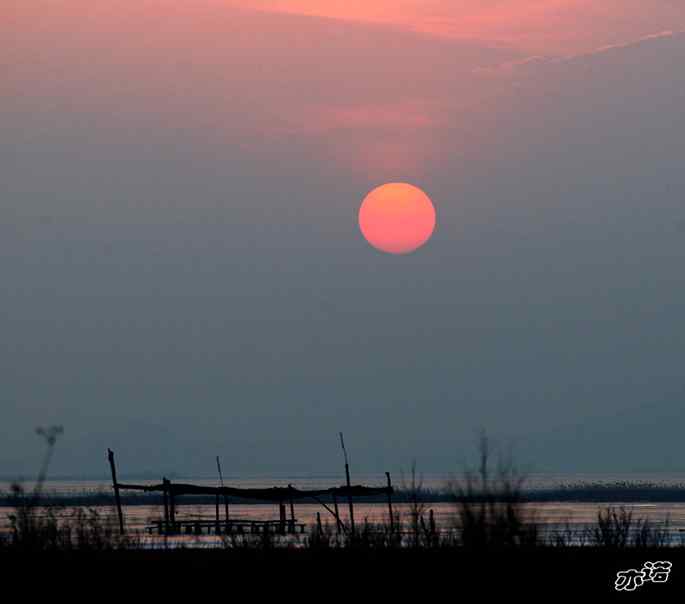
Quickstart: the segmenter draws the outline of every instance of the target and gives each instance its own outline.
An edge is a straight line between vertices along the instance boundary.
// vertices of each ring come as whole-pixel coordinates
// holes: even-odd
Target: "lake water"
[[[547,531],[581,530],[596,522],[598,510],[610,504],[598,502],[551,502],[526,504],[527,513]],[[674,486],[685,484],[685,474],[637,474],[623,475],[575,474],[540,474],[529,476],[526,484],[529,489],[556,487],[560,484],[638,482]],[[680,544],[685,539],[685,503],[651,503],[625,504],[635,518],[643,518],[663,527],[667,521],[672,543]],[[325,488],[342,484],[341,477],[332,475],[308,477],[251,476],[239,479],[227,477],[224,481],[228,486],[250,488],[292,485],[302,489]],[[162,505],[132,505],[123,507],[127,528],[138,535],[148,547],[158,544],[164,538],[144,532],[152,522],[163,518]],[[47,493],[65,495],[99,492],[111,493],[111,483],[105,480],[71,481],[49,481],[43,490]],[[279,518],[278,504],[240,504],[232,501],[230,505],[230,519],[261,520],[274,520]],[[317,503],[295,502],[295,513],[297,521],[311,527],[315,526],[319,511],[323,522],[335,527],[333,516]],[[388,521],[387,503],[365,503],[361,501],[355,502],[355,518],[357,522],[383,523]],[[439,530],[447,530],[454,526],[455,508],[452,503],[436,502],[425,504],[425,518],[432,509]],[[181,498],[177,510],[177,520],[215,520],[215,505],[184,505]],[[213,546],[220,542],[220,537],[212,535],[190,536],[172,538],[171,543],[198,546]],[[427,475],[422,481],[424,487],[441,491],[452,477],[445,475]],[[384,476],[356,475],[352,483],[361,483],[371,486],[385,486]],[[178,477],[173,482],[186,482],[217,487],[217,479]],[[394,509],[405,525],[410,522],[410,510],[407,504],[395,504]],[[0,507],[0,530],[8,530],[10,508]],[[97,509],[104,515],[113,515],[113,508],[105,506]],[[127,480],[122,477],[121,482],[152,484],[159,481]],[[340,510],[343,522],[347,522],[347,506],[341,503]],[[7,492],[10,486],[8,482],[0,482],[0,491]],[[403,481],[398,477],[395,481],[395,486],[401,487]],[[68,515],[74,510],[65,509],[61,513]],[[25,483],[25,487],[30,489],[33,485]],[[612,506],[622,505],[613,501]]]

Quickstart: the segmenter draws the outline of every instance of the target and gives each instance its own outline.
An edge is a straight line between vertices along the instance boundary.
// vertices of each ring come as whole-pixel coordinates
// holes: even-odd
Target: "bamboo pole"
[[[228,532],[229,522],[229,507],[228,496],[224,494],[225,521],[226,523],[226,529]],[[216,456],[216,462],[220,480],[220,484],[223,489],[224,484],[219,456]]]
[[[125,532],[124,521],[120,495],[118,482],[117,481],[116,469],[113,450],[108,449],[108,459],[111,471],[113,487],[118,515],[120,534],[124,536]]]
[[[348,489],[348,501],[350,520],[350,528],[352,536],[356,535],[355,534],[355,529],[354,512],[353,501],[350,489],[351,485],[349,465],[347,453],[345,447],[344,440],[342,431],[339,434],[342,448],[344,455],[345,463],[346,481]]]
[[[319,504],[331,514],[336,520],[340,525],[340,530],[345,530],[345,527],[335,510],[332,509],[318,497],[315,495],[311,495],[310,497]]]
[[[337,497],[334,492],[333,495],[333,500],[336,523],[336,531],[338,535],[339,533],[340,535],[342,522],[339,515],[339,509],[338,504]]]
[[[176,512],[175,497],[173,487],[171,481],[167,481],[167,485],[169,489],[169,496],[170,518],[173,532],[176,532]]]
[[[163,483],[164,487],[163,492],[164,518],[164,529],[165,533],[169,533],[169,519],[170,521],[169,512],[169,501],[168,484],[168,480],[163,476]]]
[[[286,508],[284,502],[280,500],[279,505],[279,532],[284,535],[286,534]]]
[[[291,494],[289,501],[290,509],[290,518],[291,516],[290,525],[290,532],[294,534],[296,531],[295,523],[294,502]],[[288,486],[290,490],[291,489],[294,488],[289,484]]]

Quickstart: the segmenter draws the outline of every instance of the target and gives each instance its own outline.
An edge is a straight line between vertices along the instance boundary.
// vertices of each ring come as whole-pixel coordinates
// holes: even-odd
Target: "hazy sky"
[[[222,455],[226,473],[339,471],[338,430],[344,430],[356,471],[406,470],[414,458],[425,472],[458,470],[480,427],[513,449],[521,464],[534,471],[685,471],[682,447],[685,225],[685,7],[681,0],[566,0],[354,1],[10,0],[0,10],[0,476],[32,475],[42,444],[32,433],[35,425],[65,425],[52,471],[66,476],[105,473],[105,448],[116,449],[123,473],[139,470],[213,473],[214,455]],[[438,228],[430,244],[409,257],[380,254],[362,241],[355,217],[366,192],[387,181],[411,181],[431,195],[438,212]]]

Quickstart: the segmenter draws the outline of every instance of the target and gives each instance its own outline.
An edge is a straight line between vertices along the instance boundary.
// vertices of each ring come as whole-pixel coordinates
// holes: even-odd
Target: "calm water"
[[[579,531],[595,522],[598,510],[603,504],[592,503],[549,502],[528,505],[531,516],[548,532],[564,531],[567,527]],[[685,504],[655,504],[626,505],[633,511],[634,517],[647,519],[660,525],[668,520],[672,543],[679,544],[685,543]],[[160,506],[139,505],[124,507],[127,529],[140,537],[144,545],[153,546],[164,541],[163,537],[148,534],[145,529],[151,522],[163,518]],[[230,505],[230,515],[232,519],[260,520],[273,520],[279,518],[277,505]],[[315,524],[317,512],[321,512],[322,522],[330,524],[332,530],[335,526],[332,516],[318,504],[295,504],[296,519],[312,528]],[[355,504],[355,518],[358,524],[367,521],[373,523],[387,522],[388,512],[386,504]],[[433,510],[437,527],[442,530],[452,528],[454,519],[454,506],[448,503],[426,504],[425,517],[427,521],[428,510]],[[212,505],[180,505],[177,510],[177,520],[192,519],[214,520],[216,508]],[[220,544],[222,539],[213,535],[187,536],[169,538],[169,543],[199,546],[210,546]],[[399,513],[403,522],[408,523],[410,516],[408,505],[394,505],[395,514]],[[0,508],[0,525],[7,531],[9,508]],[[105,517],[109,516],[114,521],[114,510],[110,507],[102,507],[97,510]],[[347,522],[346,506],[340,506],[342,521]],[[62,513],[67,516],[74,511],[67,509]]]
[[[589,473],[582,474],[560,473],[535,473],[526,475],[525,485],[527,489],[553,488],[561,485],[626,482],[633,483],[652,483],[667,486],[685,486],[685,472],[681,473],[639,473],[611,474]],[[295,488],[308,489],[325,488],[342,485],[344,481],[344,475],[340,474],[298,476],[258,475],[237,477],[224,476],[225,485],[241,488],[250,488],[280,486],[284,487],[291,483]],[[107,478],[98,480],[56,480],[46,482],[44,490],[49,493],[72,494],[102,491],[111,492],[111,480]],[[443,489],[458,476],[450,474],[417,474],[417,480],[424,488],[439,490]],[[353,474],[352,484],[364,484],[370,486],[386,486],[386,477],[381,474]],[[194,476],[179,476],[171,478],[175,482],[183,482],[211,486],[218,486],[217,478]],[[121,483],[152,484],[161,482],[161,478],[149,480],[131,478],[124,476],[118,477]],[[411,478],[409,474],[396,474],[392,477],[394,487],[408,486]],[[8,491],[11,484],[8,480],[0,480],[0,491]],[[24,488],[32,488],[34,484],[30,481],[23,481]]]
[[[547,502],[527,505],[530,514],[549,531],[563,530],[568,526],[574,529],[581,529],[595,522],[598,510],[609,504],[572,502]],[[564,484],[586,483],[645,482],[673,486],[685,484],[685,474],[655,474],[605,475],[593,474],[561,475],[540,474],[528,476],[527,488],[548,488]],[[685,503],[656,503],[626,504],[636,518],[645,518],[657,524],[668,523],[673,543],[680,543],[685,537]],[[293,486],[304,489],[329,487],[342,484],[341,476],[326,476],[304,477],[253,476],[240,479],[226,478],[224,484],[239,487]],[[160,537],[147,535],[144,530],[151,522],[163,518],[162,506],[137,505],[124,507],[127,527],[141,536],[146,544],[153,545],[160,542]],[[87,492],[111,492],[111,483],[105,480],[53,481],[45,485],[45,492],[61,494],[77,494]],[[230,503],[230,515],[232,519],[260,520],[273,520],[279,517],[278,505],[274,504],[243,505]],[[355,502],[355,517],[358,523],[366,521],[373,523],[387,522],[388,517],[387,504]],[[317,512],[321,513],[322,521],[334,526],[333,517],[320,505],[313,503],[295,503],[296,521],[315,526]],[[455,509],[451,503],[430,503],[425,506],[427,519],[429,509],[433,510],[438,528],[447,529],[453,526]],[[177,519],[215,519],[215,505],[183,505],[182,501],[177,510]],[[212,536],[173,538],[173,543],[200,546],[216,545],[221,538]],[[443,475],[428,475],[423,477],[423,487],[443,489],[451,476]],[[352,482],[384,487],[384,476],[356,475]],[[216,479],[180,477],[173,481],[217,486]],[[405,523],[410,519],[408,505],[397,504],[393,507]],[[7,530],[9,509],[0,507],[0,530]],[[114,514],[111,507],[97,508],[102,515]],[[347,522],[347,506],[341,505],[342,520]],[[7,491],[10,485],[6,482],[0,482],[0,490]],[[140,484],[151,484],[158,481],[128,480]],[[402,486],[401,476],[394,479],[395,486]],[[67,509],[61,513],[68,515],[74,511]],[[31,489],[31,483],[27,482],[24,486]]]

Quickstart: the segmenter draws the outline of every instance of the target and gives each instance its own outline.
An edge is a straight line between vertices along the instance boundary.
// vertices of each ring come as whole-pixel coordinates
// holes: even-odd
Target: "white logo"
[[[655,562],[645,562],[641,570],[631,569],[617,572],[617,577],[615,583],[615,589],[618,591],[634,591],[643,585],[647,582],[658,583],[667,583],[672,565],[671,561],[657,561]]]

